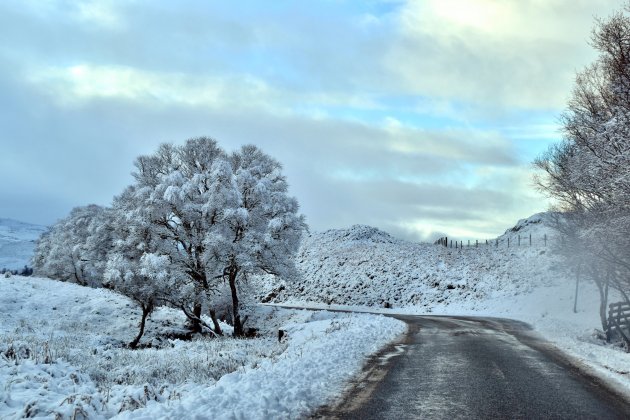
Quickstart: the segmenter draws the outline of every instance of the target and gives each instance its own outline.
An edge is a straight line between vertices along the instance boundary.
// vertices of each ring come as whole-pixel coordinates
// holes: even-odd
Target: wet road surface
[[[630,419],[630,404],[622,397],[572,363],[552,346],[531,332],[526,324],[510,320],[489,318],[404,316],[395,316],[409,324],[409,332],[404,340],[391,346],[369,361],[364,372],[337,406],[325,408],[315,414],[315,418],[368,419]]]

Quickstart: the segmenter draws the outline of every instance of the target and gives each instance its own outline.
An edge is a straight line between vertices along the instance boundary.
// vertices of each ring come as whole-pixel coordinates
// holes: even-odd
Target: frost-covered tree
[[[163,238],[156,234],[156,229],[141,216],[142,212],[134,205],[136,195],[133,188],[129,188],[114,201],[115,224],[113,247],[109,254],[105,274],[105,286],[129,297],[140,306],[142,314],[138,336],[128,345],[132,348],[136,348],[144,332],[147,318],[157,306],[167,303],[180,307],[191,318],[196,318],[187,310],[184,302],[193,295],[186,275],[182,275],[166,253],[158,254],[152,252],[158,249],[164,250]],[[217,323],[215,330],[221,333]],[[195,320],[200,323],[200,319]]]
[[[299,207],[296,199],[288,195],[288,184],[281,172],[282,168],[278,162],[254,146],[248,145],[231,155],[230,166],[233,172],[238,206],[229,207],[221,213],[222,222],[206,237],[206,255],[217,275],[221,274],[228,281],[232,296],[232,307],[235,336],[244,335],[243,324],[239,312],[238,282],[253,274],[293,275],[293,256],[297,251],[302,232],[306,229],[304,217],[298,214]]]
[[[107,261],[104,276],[106,286],[130,298],[137,303],[141,310],[142,314],[138,333],[134,340],[129,344],[130,348],[135,349],[144,333],[147,318],[160,303],[162,297],[171,296],[177,284],[173,279],[170,270],[170,262],[167,256],[153,254],[147,251],[152,241],[152,236],[150,227],[146,225],[129,225],[122,214],[116,219],[115,240]]]
[[[154,155],[140,156],[136,161],[135,183],[120,196],[115,199],[114,206],[115,210],[123,215],[125,222],[131,226],[146,226],[154,240],[147,242],[140,239],[133,246],[141,248],[144,252],[168,257],[171,267],[171,271],[185,279],[180,289],[186,289],[191,294],[180,293],[177,297],[165,296],[174,305],[182,308],[190,320],[193,331],[200,332],[202,328],[201,317],[204,307],[207,307],[207,296],[213,289],[217,280],[208,278],[208,270],[203,256],[204,250],[204,237],[209,228],[216,221],[203,209],[218,198],[212,195],[210,176],[213,164],[225,154],[212,139],[190,139],[184,146],[162,145]],[[210,311],[212,318],[216,320],[214,312]],[[178,300],[184,296],[185,300]]]
[[[106,257],[111,247],[111,214],[109,209],[94,204],[82,207],[77,207],[72,210],[69,216],[57,222],[45,233],[38,240],[32,260],[34,271],[38,275],[95,287],[100,287],[102,283],[102,275],[105,268]]]
[[[150,231],[152,241],[138,240],[132,245],[148,254],[166,258],[172,278],[177,280],[176,294],[162,298],[181,308],[190,320],[193,331],[202,331],[201,314],[209,311],[215,332],[220,333],[216,316],[207,299],[223,279],[229,283],[232,294],[234,330],[237,336],[243,335],[243,326],[239,315],[238,282],[250,274],[261,272],[280,274],[287,273],[291,268],[293,255],[297,250],[301,233],[305,226],[303,217],[299,215],[297,201],[287,195],[287,185],[278,163],[251,145],[230,156],[218,147],[214,140],[207,138],[190,139],[182,146],[162,145],[155,154],[136,159],[135,183],[115,200],[114,207],[129,226],[143,226]]]
[[[592,44],[599,53],[597,60],[577,76],[575,86],[567,109],[562,118],[564,133],[563,143],[550,147],[548,152],[535,162],[544,174],[537,182],[541,189],[557,200],[557,207],[564,212],[564,221],[560,227],[567,239],[566,256],[577,264],[588,262],[588,269],[599,288],[602,299],[602,323],[606,329],[605,308],[609,286],[617,289],[628,302],[630,293],[630,255],[627,251],[630,246],[630,18],[627,10],[617,13],[605,20],[598,20],[592,38]]]

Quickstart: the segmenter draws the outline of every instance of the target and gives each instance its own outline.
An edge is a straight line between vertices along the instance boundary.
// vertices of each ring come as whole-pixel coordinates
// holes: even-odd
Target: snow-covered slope
[[[415,307],[431,313],[438,307],[467,302],[476,305],[484,305],[487,300],[529,291],[540,285],[549,285],[554,276],[560,276],[559,262],[541,240],[530,246],[525,240],[520,247],[500,241],[497,247],[495,242],[457,249],[422,243],[412,243],[397,239],[375,228],[357,225],[347,229],[314,233],[305,238],[297,259],[301,277],[270,297],[272,302],[308,302],[385,307]],[[534,238],[551,237],[553,232],[540,215],[536,215],[536,221],[520,221],[518,231],[524,237],[531,233]]]
[[[34,251],[35,242],[39,237],[47,228],[43,226],[26,223],[10,219],[6,219],[0,218],[0,269],[5,268],[14,270],[18,270],[22,268],[26,265],[30,265],[30,260]]]
[[[527,218],[519,220],[516,225],[506,230],[504,234],[498,237],[499,242],[506,242],[509,237],[511,245],[517,245],[520,236],[522,245],[529,245],[529,237],[531,236],[533,245],[544,245],[544,239],[547,238],[548,242],[556,239],[554,226],[556,225],[557,218],[561,217],[559,213],[553,212],[543,212],[537,213]]]

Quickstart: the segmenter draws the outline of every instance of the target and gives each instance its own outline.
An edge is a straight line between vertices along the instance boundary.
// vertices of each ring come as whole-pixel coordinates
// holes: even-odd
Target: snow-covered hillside
[[[412,243],[397,239],[377,229],[359,225],[346,229],[314,233],[305,238],[297,260],[301,278],[270,295],[270,302],[311,302],[379,307],[414,307],[430,313],[439,307],[468,302],[472,305],[484,306],[490,299],[531,291],[534,287],[550,285],[554,279],[563,275],[558,259],[553,256],[549,246],[544,247],[543,236],[553,237],[552,228],[542,222],[544,216],[536,215],[531,219],[520,221],[518,232],[524,237],[531,233],[536,240],[531,247],[524,239],[520,248],[514,240],[509,249],[502,239],[497,247],[495,242],[457,249],[422,243]],[[510,229],[501,239],[516,233]]]
[[[47,227],[22,222],[10,219],[4,219],[0,218],[0,269],[4,268],[14,270],[22,269],[26,265],[30,265],[30,260],[33,254],[35,242],[42,233],[46,231]]]
[[[518,245],[518,238],[521,237],[521,245],[529,245],[529,238],[531,235],[532,241],[532,245],[544,245],[544,239],[547,238],[548,242],[556,239],[554,226],[557,224],[557,218],[561,217],[559,213],[553,212],[537,213],[527,218],[519,220],[514,226],[506,230],[505,233],[497,238],[500,243],[507,242],[508,237],[512,245]]]

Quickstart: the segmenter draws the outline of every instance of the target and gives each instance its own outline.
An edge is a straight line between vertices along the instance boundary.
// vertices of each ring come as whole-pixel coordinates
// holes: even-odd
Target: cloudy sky
[[[147,1],[3,0],[0,9],[0,216],[47,225],[66,215],[72,207],[92,203],[107,205],[131,180],[132,163],[137,155],[152,153],[161,142],[180,143],[193,136],[212,136],[228,151],[248,142],[258,145],[283,163],[293,194],[298,197],[312,230],[321,230],[359,223],[374,225],[406,239],[431,239],[443,232],[464,238],[492,238],[517,220],[549,206],[531,185],[531,160],[560,138],[556,122],[569,94],[575,73],[595,58],[587,43],[595,15],[605,17],[622,3],[614,0],[555,0],[279,1]]]

